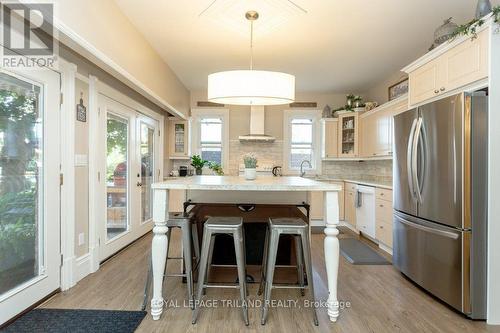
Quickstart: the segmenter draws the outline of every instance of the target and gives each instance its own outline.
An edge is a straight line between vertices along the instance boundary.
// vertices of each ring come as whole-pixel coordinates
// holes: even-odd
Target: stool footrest
[[[187,277],[187,274],[182,274],[178,273],[180,274],[169,274],[163,275],[166,277]]]
[[[240,289],[240,286],[238,285],[231,285],[213,284],[206,284],[202,287],[207,288],[219,288],[236,289]]]

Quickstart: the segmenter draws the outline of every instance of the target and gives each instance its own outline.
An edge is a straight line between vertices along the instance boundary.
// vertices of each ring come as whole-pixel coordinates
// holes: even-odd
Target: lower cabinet
[[[379,242],[387,247],[392,249],[393,244],[392,223],[393,210],[392,199],[392,191],[390,190],[376,188],[376,204],[375,211],[376,219],[375,217],[376,229],[376,238]]]
[[[345,222],[349,224],[352,228],[356,228],[356,184],[352,183],[347,183],[346,181],[345,204]]]
[[[183,212],[184,208],[183,205],[186,199],[186,191],[184,190],[170,190],[169,193],[169,204],[168,208],[169,212]]]
[[[313,220],[324,220],[324,196],[323,192],[310,192],[310,218]],[[338,193],[339,213],[339,220],[344,220],[344,182],[331,181],[330,183],[338,185],[342,187],[342,190]]]

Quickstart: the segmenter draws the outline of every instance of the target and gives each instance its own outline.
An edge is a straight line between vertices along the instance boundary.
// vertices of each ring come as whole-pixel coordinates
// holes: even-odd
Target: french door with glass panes
[[[99,253],[100,261],[104,260],[146,233],[152,228],[152,193],[151,184],[158,180],[159,174],[157,164],[159,152],[158,131],[158,121],[140,113],[101,94],[99,94],[99,103],[102,144],[100,152],[104,158],[100,170],[100,190],[104,195],[98,196],[100,203],[98,223],[99,235]]]
[[[56,290],[60,287],[60,127],[60,74],[47,69],[13,70],[0,68],[0,325]]]

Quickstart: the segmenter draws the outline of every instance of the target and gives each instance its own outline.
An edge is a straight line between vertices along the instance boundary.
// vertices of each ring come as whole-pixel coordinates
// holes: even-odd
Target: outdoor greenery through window
[[[313,119],[301,118],[293,118],[290,123],[290,156],[289,167],[292,169],[296,169],[300,168],[300,165],[303,160],[308,160],[314,165],[314,153],[313,130]]]
[[[107,114],[107,148],[106,169],[107,191],[106,204],[107,202],[107,239],[111,239],[128,230],[128,192],[127,188],[128,180],[128,139],[129,135],[128,131],[129,123],[127,119],[111,114]]]
[[[38,275],[42,255],[38,246],[40,230],[43,226],[42,215],[42,209],[43,205],[40,201],[40,195],[43,191],[42,150],[43,117],[39,105],[40,88],[0,72],[0,295]]]
[[[200,121],[200,150],[202,159],[207,161],[214,162],[222,166],[222,118],[202,118]]]

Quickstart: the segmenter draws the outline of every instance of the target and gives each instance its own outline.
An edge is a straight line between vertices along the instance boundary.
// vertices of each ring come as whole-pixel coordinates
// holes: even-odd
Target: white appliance
[[[356,226],[359,231],[368,236],[375,239],[375,188],[370,186],[357,185],[356,190]]]

